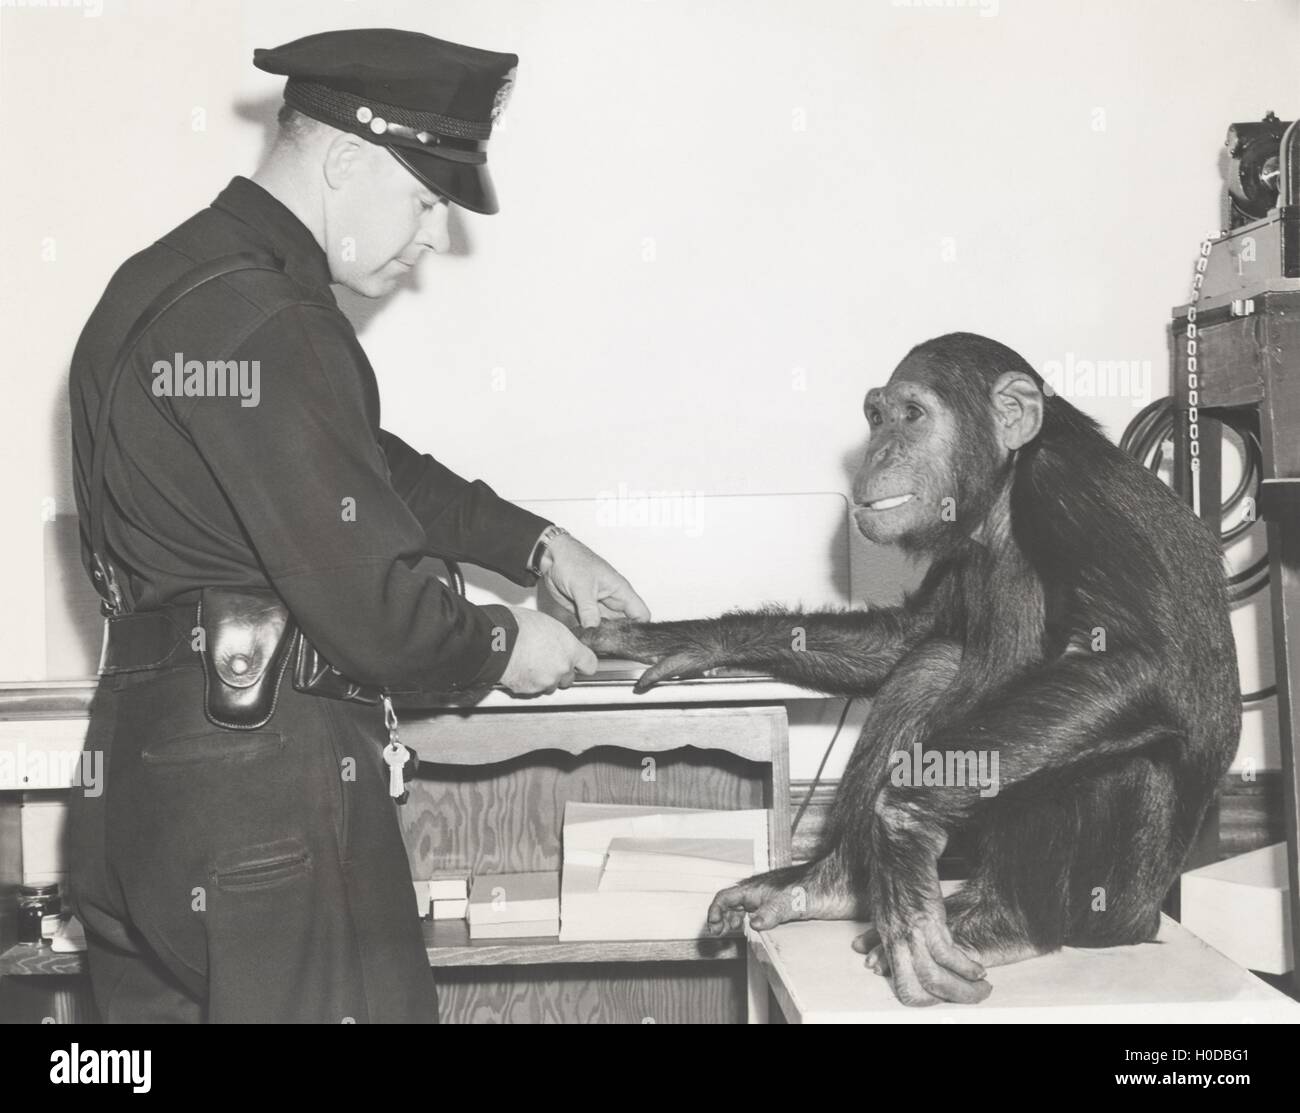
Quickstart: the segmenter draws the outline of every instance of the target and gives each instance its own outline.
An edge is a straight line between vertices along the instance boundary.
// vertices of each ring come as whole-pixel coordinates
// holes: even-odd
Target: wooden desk
[[[486,873],[559,870],[564,803],[569,800],[700,808],[767,808],[769,815],[769,859],[774,866],[790,862],[788,725],[784,700],[814,698],[807,691],[765,680],[718,679],[665,685],[641,696],[633,695],[630,681],[597,681],[528,701],[493,693],[471,709],[450,706],[406,709],[400,735],[423,762],[401,817],[415,879],[449,868]],[[564,942],[552,939],[471,942],[462,922],[425,923],[430,960],[437,973],[444,1021],[733,1022],[766,1017],[767,992],[739,939],[713,940]]]

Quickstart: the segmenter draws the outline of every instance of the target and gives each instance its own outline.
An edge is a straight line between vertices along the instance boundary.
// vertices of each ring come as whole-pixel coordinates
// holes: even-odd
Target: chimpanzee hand
[[[663,680],[696,676],[722,663],[717,651],[684,633],[673,623],[644,623],[626,619],[607,619],[597,627],[580,629],[574,632],[581,642],[603,657],[620,657],[648,663],[652,666],[644,672],[633,688],[640,694]]]
[[[904,911],[891,905],[893,898],[881,894],[893,886],[873,884],[872,902],[875,916],[873,927],[853,941],[854,950],[867,955],[867,965],[878,974],[892,979],[894,992],[902,1004],[913,1006],[927,1006],[943,1002],[976,1003],[984,1000],[992,991],[982,964],[954,941],[948,928],[943,900],[938,887],[936,874],[933,891],[927,891],[914,908]]]
[[[639,624],[631,619],[605,618],[595,627],[581,627],[574,631],[576,637],[600,657],[613,657],[650,660],[653,658],[639,658],[634,655],[637,640],[636,634]]]

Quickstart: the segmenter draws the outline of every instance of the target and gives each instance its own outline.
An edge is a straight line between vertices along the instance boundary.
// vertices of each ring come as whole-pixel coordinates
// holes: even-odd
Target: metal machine
[[[1300,989],[1300,775],[1295,744],[1300,733],[1300,500],[1300,129],[1269,114],[1262,122],[1235,124],[1228,131],[1230,228],[1202,243],[1189,303],[1173,309],[1174,485],[1213,531],[1222,529],[1221,446],[1225,423],[1258,441],[1258,511],[1266,524],[1288,860],[1294,984]]]

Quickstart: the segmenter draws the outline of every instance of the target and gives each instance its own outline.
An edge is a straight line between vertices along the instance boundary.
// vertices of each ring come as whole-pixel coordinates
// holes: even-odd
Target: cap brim
[[[419,180],[436,192],[468,210],[485,215],[495,214],[499,209],[495,189],[486,163],[470,164],[456,162],[422,151],[390,145],[385,148]]]

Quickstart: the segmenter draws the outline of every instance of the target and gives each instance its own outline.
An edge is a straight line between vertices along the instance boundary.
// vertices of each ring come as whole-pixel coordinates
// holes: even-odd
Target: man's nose
[[[449,204],[442,200],[427,211],[421,222],[421,226],[417,241],[437,254],[447,253],[451,246],[448,226]]]

